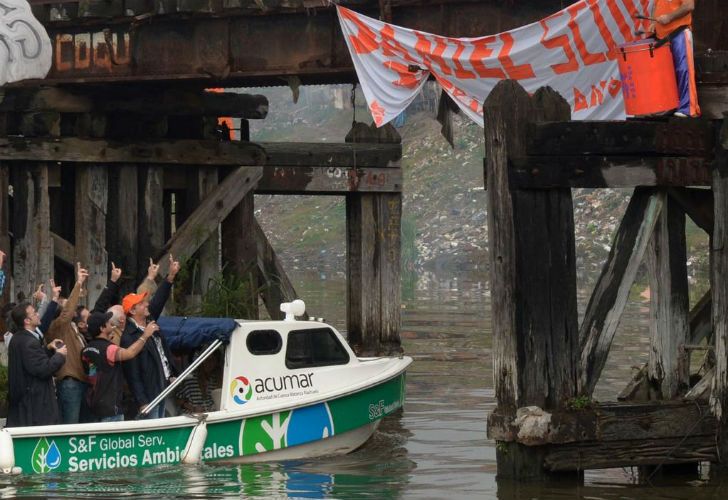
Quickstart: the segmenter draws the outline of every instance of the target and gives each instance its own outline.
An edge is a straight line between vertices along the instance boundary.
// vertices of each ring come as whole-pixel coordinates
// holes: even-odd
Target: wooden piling
[[[106,166],[79,166],[76,172],[76,207],[75,211],[76,225],[76,257],[88,271],[86,304],[89,308],[93,306],[106,285],[108,278],[108,255],[106,249],[106,217],[108,208],[108,172]]]
[[[484,104],[488,217],[493,314],[495,387],[498,404],[495,415],[513,418],[517,407],[533,405],[549,410],[559,408],[576,395],[578,347],[578,331],[573,210],[570,189],[514,190],[509,185],[509,171],[514,160],[525,157],[525,145],[530,122],[537,120],[569,120],[569,105],[551,89],[542,90],[532,98],[515,81],[504,81],[496,85]],[[498,476],[519,478],[543,476],[544,447],[528,447],[512,442],[497,445]]]
[[[719,134],[713,173],[714,223],[710,246],[711,258],[712,321],[715,340],[716,368],[711,401],[713,412],[719,422],[718,440],[719,456],[728,457],[728,278],[728,207],[728,120],[724,119]]]
[[[647,262],[649,271],[651,312],[650,317],[650,355],[648,365],[648,375],[650,383],[653,387],[659,387],[662,399],[671,399],[686,391],[689,383],[689,353],[683,348],[689,338],[689,305],[685,226],[685,213],[674,199],[666,196],[663,208],[656,222],[653,234],[647,250]]]

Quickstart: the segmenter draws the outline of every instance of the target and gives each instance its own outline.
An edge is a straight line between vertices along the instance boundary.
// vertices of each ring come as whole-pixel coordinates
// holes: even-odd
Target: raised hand
[[[168,278],[171,282],[175,278],[181,267],[179,261],[175,261],[172,255],[173,254],[169,254],[169,267]]]
[[[54,279],[50,279],[51,290],[52,294],[51,296],[53,301],[58,301],[62,288],[60,285],[56,287]]]
[[[2,251],[0,249],[0,268],[3,266],[6,259],[6,254]]]
[[[149,260],[150,264],[148,270],[147,278],[153,281],[155,280],[159,271],[159,264],[155,264],[152,259],[151,256]]]
[[[111,275],[110,280],[113,282],[117,282],[120,277],[121,277],[122,273],[122,269],[115,266],[114,262],[112,260],[111,265]]]
[[[77,262],[77,282],[79,285],[83,285],[87,278],[89,273],[86,269],[82,268],[80,262]]]
[[[40,284],[37,289],[33,294],[33,297],[36,301],[41,302],[46,298],[46,295],[43,290],[45,285],[44,284]]]

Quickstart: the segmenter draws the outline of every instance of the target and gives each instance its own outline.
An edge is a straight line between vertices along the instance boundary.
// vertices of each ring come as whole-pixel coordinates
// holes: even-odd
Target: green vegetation
[[[574,398],[569,399],[566,404],[567,409],[576,410],[576,411],[590,408],[597,402],[586,396],[579,396]]]

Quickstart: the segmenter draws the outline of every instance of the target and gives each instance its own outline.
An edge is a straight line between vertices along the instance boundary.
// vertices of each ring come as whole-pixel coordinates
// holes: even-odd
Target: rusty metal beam
[[[194,14],[105,19],[77,19],[61,22],[45,22],[54,50],[53,64],[45,83],[85,83],[178,80],[201,82],[212,85],[224,82],[225,86],[282,85],[283,77],[297,75],[304,84],[355,82],[356,78],[334,8],[316,9],[315,16],[302,9],[287,13],[274,12],[267,15],[241,15],[240,10],[222,13],[212,17],[208,14]],[[514,9],[499,2],[461,0],[429,2],[392,1],[392,23],[449,36],[476,36],[503,31],[538,19],[560,8],[559,0],[550,0]],[[356,10],[374,17],[379,17],[379,2],[371,2],[371,8],[366,4]],[[20,85],[38,85],[37,81]]]

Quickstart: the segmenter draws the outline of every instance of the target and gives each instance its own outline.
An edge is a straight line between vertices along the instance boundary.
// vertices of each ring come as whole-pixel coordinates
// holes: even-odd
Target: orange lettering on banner
[[[503,33],[499,36],[503,42],[503,46],[499,54],[498,59],[510,79],[518,80],[536,77],[535,74],[530,64],[515,65],[510,57],[511,51],[514,45],[514,40],[512,34],[508,33]]]
[[[575,3],[566,9],[570,16],[568,26],[572,33],[576,47],[585,65],[587,66],[604,62],[607,58],[601,53],[590,53],[587,48],[584,40],[581,34],[580,28],[575,19],[579,12],[586,7],[586,3]]]
[[[494,50],[487,46],[496,40],[495,36],[488,36],[481,38],[475,39],[471,42],[474,48],[469,60],[470,63],[477,74],[484,78],[490,78],[505,79],[505,73],[499,68],[486,67],[483,60],[489,57]]]
[[[547,40],[546,38],[550,29],[545,21],[557,17],[562,14],[558,13],[540,21],[541,25],[544,29],[540,42],[545,48],[550,49],[561,48],[567,58],[567,62],[551,65],[555,74],[562,74],[577,71],[579,66],[575,53],[571,47],[568,35],[559,35]]]
[[[633,29],[629,26],[622,12],[619,8],[617,4],[616,0],[607,0],[607,6],[614,20],[617,24],[623,39],[627,42],[634,40],[634,33]]]
[[[587,109],[589,107],[585,96],[575,87],[573,88],[574,94],[574,112]]]
[[[393,26],[385,24],[380,32],[382,52],[384,56],[395,56],[398,54],[406,60],[413,63],[419,62],[415,58],[411,56],[407,49],[396,40]]]
[[[596,87],[597,86],[592,85],[590,99],[590,107],[594,107],[603,103],[604,96],[602,91]]]
[[[432,63],[435,63],[439,65],[441,70],[444,75],[451,75],[452,71],[448,66],[442,56],[447,46],[442,37],[433,37],[436,44],[434,50],[432,50],[431,41],[423,33],[415,31],[417,39],[415,46],[415,50],[422,58],[423,62],[428,68],[432,69]]]
[[[374,100],[371,104],[369,108],[373,118],[376,125],[379,126],[383,123],[386,111],[378,102],[379,101]]]
[[[399,76],[399,80],[392,82],[394,85],[412,89],[416,87],[420,82],[416,73],[409,72],[408,66],[394,61],[386,61],[384,64],[385,67],[395,72]]]
[[[456,51],[453,56],[453,63],[455,67],[455,77],[459,79],[475,79],[477,75],[467,70],[465,70],[460,61],[460,58],[466,46],[460,40],[456,39],[450,39],[457,47]]]
[[[613,78],[611,78],[607,89],[609,93],[613,98],[615,97],[620,93],[621,89],[621,85],[622,85],[620,80]]]
[[[454,85],[452,82],[435,74],[435,78],[440,85],[447,91],[449,92],[453,99],[463,102],[466,106],[478,114],[482,114],[481,106],[479,102]]]
[[[617,53],[614,49],[617,45],[607,25],[598,5],[597,4],[598,0],[588,0],[589,6],[601,36],[607,47],[606,55],[609,60],[616,58]]]
[[[339,11],[342,17],[354,23],[358,29],[357,35],[350,35],[349,39],[354,49],[357,54],[366,54],[376,50],[379,46],[376,40],[375,32],[373,31],[360,20],[356,13],[340,6]]]

